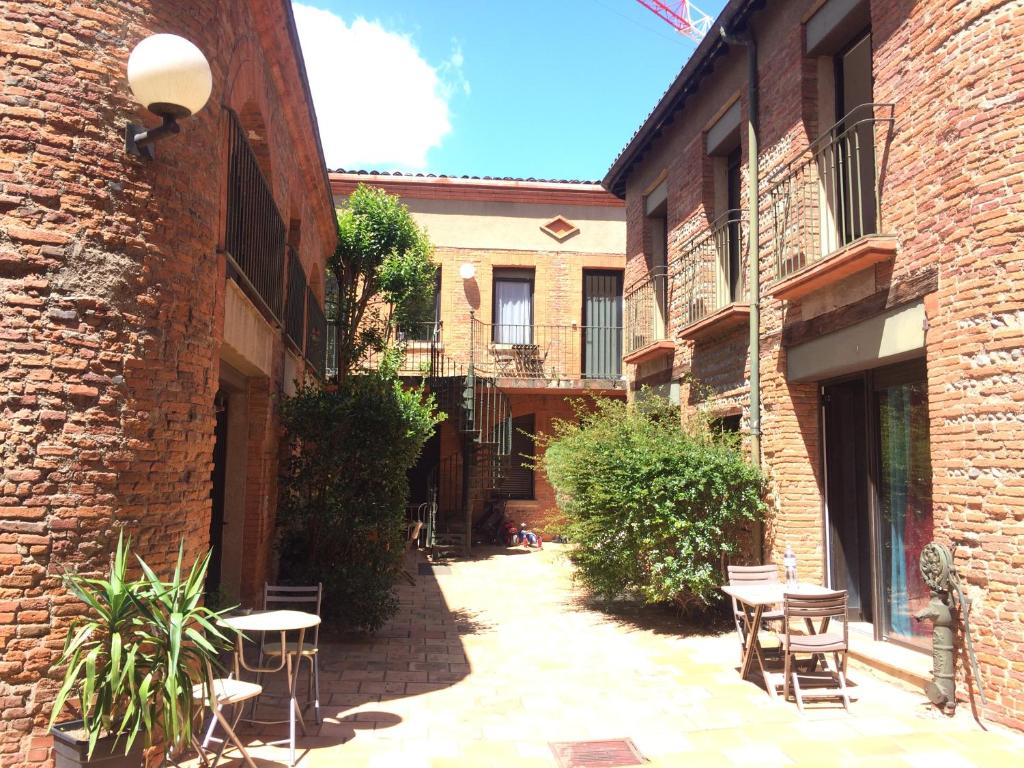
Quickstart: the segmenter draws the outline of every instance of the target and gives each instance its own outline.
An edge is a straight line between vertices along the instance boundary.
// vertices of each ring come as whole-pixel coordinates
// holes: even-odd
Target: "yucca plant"
[[[67,665],[64,680],[56,698],[50,724],[52,730],[66,705],[76,700],[82,723],[80,731],[88,745],[87,756],[91,757],[100,738],[113,737],[115,745],[123,740],[126,756],[142,734],[145,744],[160,743],[179,751],[190,742],[194,710],[191,687],[203,679],[207,660],[215,664],[218,653],[231,645],[216,625],[219,614],[200,604],[210,553],[193,564],[187,576],[183,577],[183,547],[179,547],[178,559],[171,581],[162,582],[142,559],[137,557],[143,576],[137,580],[127,578],[130,541],[120,535],[108,575],[100,579],[71,573],[64,578],[68,589],[87,605],[87,614],[73,622],[59,664]]]

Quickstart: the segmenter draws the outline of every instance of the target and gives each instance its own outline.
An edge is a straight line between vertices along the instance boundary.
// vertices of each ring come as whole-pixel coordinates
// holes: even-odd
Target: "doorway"
[[[209,535],[209,544],[211,551],[205,586],[207,596],[219,592],[221,585],[221,574],[223,563],[223,537],[225,522],[225,507],[227,471],[228,413],[229,396],[225,390],[221,388],[215,396],[215,439],[211,477],[211,511]]]
[[[621,272],[601,270],[585,270],[583,276],[584,289],[583,294],[583,378],[617,379],[621,377],[623,307],[623,276]]]
[[[870,515],[869,511],[866,436],[867,411],[865,383],[862,376],[857,378],[824,386],[821,391],[824,432],[826,518],[830,583],[833,589],[847,589],[850,616],[853,621],[872,621],[871,551]]]
[[[918,560],[922,549],[934,536],[926,368],[922,359],[868,371],[821,385],[822,438],[825,487],[825,529],[828,577],[831,588],[848,590],[851,620],[872,623],[875,639],[886,639],[926,648],[929,628],[911,620],[913,615],[927,604],[930,595],[919,573]]]

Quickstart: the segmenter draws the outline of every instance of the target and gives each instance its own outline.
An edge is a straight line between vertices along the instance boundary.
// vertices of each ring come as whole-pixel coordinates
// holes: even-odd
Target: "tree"
[[[327,302],[336,327],[335,350],[339,380],[344,379],[368,352],[382,352],[390,341],[394,326],[427,318],[433,306],[435,265],[431,261],[432,247],[424,230],[417,225],[406,207],[398,198],[379,189],[360,184],[337,213],[339,235],[337,248],[327,267],[336,282],[337,293]]]

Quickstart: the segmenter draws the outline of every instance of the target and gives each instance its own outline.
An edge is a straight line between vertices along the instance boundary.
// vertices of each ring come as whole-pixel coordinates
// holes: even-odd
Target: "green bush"
[[[595,405],[577,404],[577,420],[557,422],[539,463],[556,490],[560,507],[567,519],[565,533],[574,546],[568,554],[583,584],[599,597],[636,596],[649,603],[671,601],[684,609],[707,604],[718,587],[721,555],[736,551],[740,525],[762,518],[765,511],[762,474],[744,456],[737,440],[714,430],[703,416],[681,425],[678,407],[650,394],[632,408],[619,400],[598,400]]]
[[[283,477],[278,527],[281,580],[292,584],[324,583],[323,615],[338,625],[375,631],[398,609],[393,588],[401,566],[404,549],[405,506],[408,492],[406,471],[415,463],[423,445],[443,415],[436,414],[433,399],[418,388],[404,388],[389,366],[380,371],[344,378],[334,392],[305,388],[283,402],[282,415],[290,450]]]

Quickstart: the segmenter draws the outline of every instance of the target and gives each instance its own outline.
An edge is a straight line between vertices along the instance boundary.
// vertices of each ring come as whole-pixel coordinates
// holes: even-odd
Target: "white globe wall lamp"
[[[473,279],[475,276],[475,265],[471,262],[466,262],[461,265],[459,269],[459,274],[462,280],[467,281]]]
[[[127,78],[133,95],[136,101],[162,120],[161,125],[151,129],[129,123],[125,132],[125,149],[131,155],[153,159],[155,155],[153,144],[157,141],[180,131],[179,121],[187,118],[204,107],[212,91],[212,75],[208,61],[200,49],[187,39],[171,34],[155,34],[140,41],[130,54],[127,66]]]

